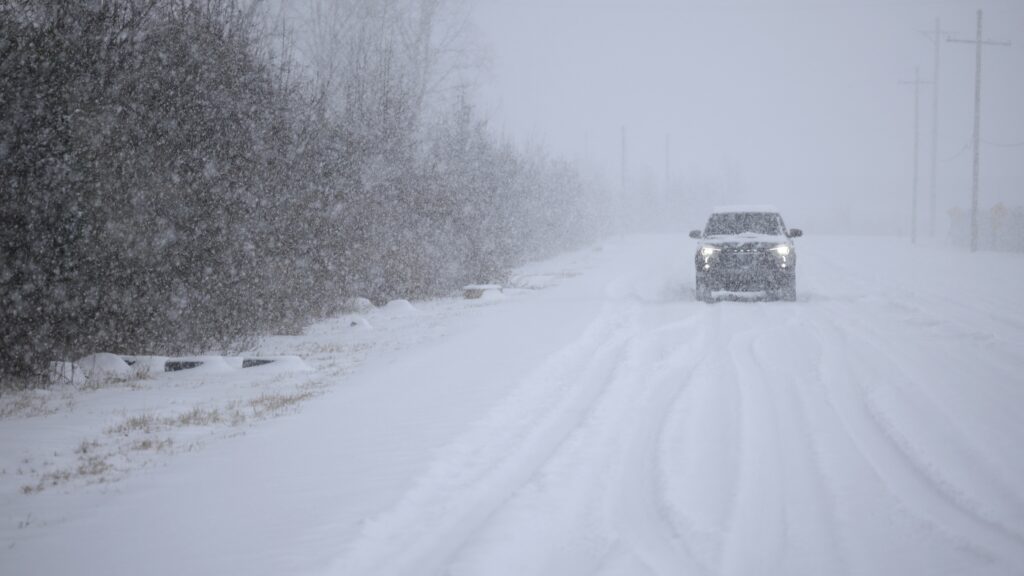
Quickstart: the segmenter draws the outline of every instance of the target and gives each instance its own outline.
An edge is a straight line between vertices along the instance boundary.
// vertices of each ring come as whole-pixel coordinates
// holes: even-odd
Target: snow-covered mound
[[[165,364],[168,359],[166,356],[121,356],[131,367],[135,376],[140,377],[145,377],[157,374],[165,371]]]
[[[375,307],[370,300],[360,297],[350,298],[345,301],[343,305],[343,310],[350,312],[362,314],[366,314],[374,310]]]
[[[350,320],[349,326],[356,329],[362,329],[367,330],[372,329],[372,325],[370,323],[365,317],[359,316],[353,316]]]
[[[388,302],[384,307],[385,311],[392,315],[407,315],[416,314],[419,312],[408,300],[402,299],[397,299]]]
[[[480,295],[479,299],[485,301],[495,301],[502,300],[506,297],[500,288],[495,290],[486,290]]]
[[[133,370],[124,359],[117,355],[109,353],[94,353],[79,359],[75,364],[81,369],[85,378],[91,381],[97,381],[128,378],[135,376]]]

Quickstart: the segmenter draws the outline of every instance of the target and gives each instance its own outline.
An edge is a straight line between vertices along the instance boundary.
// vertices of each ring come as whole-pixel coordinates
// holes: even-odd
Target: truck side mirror
[[[788,235],[789,237],[793,238],[797,237],[801,237],[803,234],[802,230],[793,228],[789,230]]]
[[[689,232],[689,237],[694,239],[698,239],[702,238],[702,231],[698,230],[693,230]]]

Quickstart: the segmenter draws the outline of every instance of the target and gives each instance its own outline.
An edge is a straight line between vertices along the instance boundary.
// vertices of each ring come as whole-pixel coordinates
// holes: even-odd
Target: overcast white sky
[[[680,183],[699,175],[716,179],[728,172],[736,183],[731,197],[715,198],[714,202],[771,202],[788,212],[790,224],[822,229],[840,225],[847,215],[857,224],[879,224],[893,231],[907,227],[912,179],[913,89],[898,82],[911,79],[918,64],[924,79],[932,78],[932,43],[918,31],[932,28],[936,17],[959,36],[974,38],[977,7],[985,9],[985,37],[1014,41],[1014,47],[986,49],[984,61],[983,139],[996,144],[1024,144],[1024,1],[846,0],[772,0],[750,1],[671,0],[477,0],[475,12],[479,35],[491,53],[491,69],[481,83],[481,104],[496,128],[520,142],[539,142],[558,155],[577,160],[604,174],[611,184],[619,182],[620,130],[627,127],[629,178],[665,185],[665,136],[671,134],[671,173]],[[963,148],[971,139],[974,66],[973,46],[943,43],[940,85],[939,216],[953,204],[969,206],[972,154]],[[982,206],[1002,202],[1024,206],[1024,148],[989,145],[983,148]],[[926,207],[929,178],[930,86],[921,92],[921,202]]]

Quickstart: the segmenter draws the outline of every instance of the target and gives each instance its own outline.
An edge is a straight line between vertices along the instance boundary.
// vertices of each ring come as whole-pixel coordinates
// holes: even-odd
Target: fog
[[[540,144],[599,176],[614,193],[621,190],[621,140],[625,131],[627,196],[644,189],[686,197],[679,228],[697,226],[711,205],[738,202],[774,203],[790,222],[814,232],[908,234],[913,180],[914,89],[909,84],[918,65],[922,80],[932,80],[933,44],[927,33],[940,17],[943,30],[966,40],[975,38],[976,9],[983,8],[985,38],[1013,42],[1013,47],[985,47],[983,61],[981,209],[1000,203],[1019,207],[1024,179],[1024,37],[1024,3],[1014,0],[971,2],[913,0],[753,1],[718,2],[694,0],[481,0],[476,9],[477,28],[490,52],[490,65],[479,95],[495,126],[514,141]],[[973,45],[941,42],[936,234],[940,239],[949,225],[948,209],[970,206],[975,51]],[[921,87],[919,231],[927,231],[931,133],[931,86]]]

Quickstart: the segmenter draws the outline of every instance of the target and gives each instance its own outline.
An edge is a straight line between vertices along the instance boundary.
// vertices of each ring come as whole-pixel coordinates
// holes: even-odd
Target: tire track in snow
[[[885,382],[886,378],[874,366],[873,357],[856,348],[855,341],[847,337],[831,322],[819,321],[817,327],[826,357],[825,385],[834,408],[849,437],[857,446],[861,455],[892,496],[921,523],[946,539],[956,547],[989,562],[1009,563],[1017,570],[1023,570],[1024,548],[1018,537],[984,517],[949,489],[944,480],[933,467],[918,461],[904,440],[894,434],[894,428],[872,400],[872,391],[861,382]],[[836,342],[844,342],[840,350]]]
[[[764,376],[755,361],[752,342],[758,331],[765,326],[763,305],[734,315],[735,329],[726,346],[736,373],[741,395],[741,458],[736,502],[725,541],[722,574],[751,574],[764,570],[785,572],[785,557],[791,519],[785,496],[783,431],[776,398],[766,387]]]
[[[606,308],[579,339],[547,360],[545,364],[467,433],[439,453],[432,466],[392,509],[369,521],[334,568],[337,573],[388,575],[441,573],[456,552],[502,504],[535,475],[586,418],[608,383],[627,343],[630,310]]]
[[[689,390],[680,399],[680,409],[674,414],[666,447],[685,445],[688,461],[680,474],[668,478],[670,506],[679,530],[692,540],[708,572],[725,574],[776,573],[841,573],[845,571],[838,535],[834,533],[832,499],[807,438],[808,424],[800,425],[793,393],[777,363],[764,361],[757,345],[766,335],[771,339],[793,308],[785,305],[740,303],[714,306],[710,318],[713,328],[706,346],[708,357],[696,370]],[[778,360],[783,363],[802,353],[798,345]],[[721,417],[701,418],[707,412]]]
[[[920,393],[928,397],[943,410],[950,425],[959,427],[965,409],[984,408],[983,419],[999,418],[1000,429],[1009,431],[1012,437],[1024,436],[1024,426],[1019,417],[1019,409],[1024,403],[1024,381],[1020,373],[1020,366],[1024,365],[1024,357],[1007,359],[999,350],[991,346],[974,344],[970,349],[960,346],[952,347],[943,341],[936,341],[912,326],[875,316],[869,319],[845,311],[842,305],[830,303],[827,307],[828,313],[834,317],[847,316],[846,328],[857,332],[864,342],[885,342],[885,346],[875,344],[872,349],[907,374],[916,372],[916,378],[907,380]],[[987,405],[982,406],[976,401],[972,405],[964,406],[962,393],[946,399],[934,385],[936,380],[952,381],[955,373],[958,393],[965,384],[975,390],[974,399],[979,391],[988,394]],[[1024,331],[1019,338],[1024,340]],[[979,444],[986,441],[974,440]]]
[[[611,514],[620,525],[635,527],[622,537],[635,554],[641,558],[654,574],[666,576],[683,572],[690,574],[708,574],[707,568],[696,558],[691,544],[673,523],[671,508],[666,496],[665,479],[671,472],[674,458],[667,459],[663,449],[670,414],[689,384],[693,373],[703,354],[701,350],[686,344],[696,335],[689,327],[700,322],[699,315],[688,322],[674,323],[653,331],[646,338],[675,350],[664,360],[654,366],[653,373],[642,385],[652,387],[652,392],[636,415],[637,425],[633,431],[620,468],[620,478],[609,495]]]
[[[831,355],[844,361],[861,391],[866,414],[920,478],[927,482],[950,506],[982,528],[960,530],[975,535],[971,541],[991,542],[990,538],[976,535],[994,531],[1004,555],[1016,555],[1016,569],[1021,571],[1024,521],[1024,494],[1018,485],[1024,465],[1018,443],[1024,431],[1018,414],[1024,400],[1020,379],[1022,323],[1016,304],[974,293],[955,298],[931,285],[920,285],[911,290],[881,280],[892,287],[884,299],[825,300],[820,314],[814,316],[823,334],[842,337],[847,344]],[[863,292],[879,293],[879,285],[857,280],[861,273],[837,265],[835,260],[822,258],[820,264],[836,271],[837,286],[858,285]],[[958,533],[953,527],[943,528],[949,534]],[[844,379],[833,370],[833,378]]]
[[[770,323],[779,327],[760,332],[752,338],[750,348],[753,360],[776,404],[785,456],[785,500],[789,518],[787,552],[781,574],[846,574],[850,572],[846,551],[840,531],[842,525],[837,512],[837,498],[831,486],[822,457],[821,434],[831,426],[827,420],[811,417],[818,414],[810,409],[811,396],[820,384],[820,347],[808,334],[805,325],[789,316],[794,309],[799,316],[801,309],[791,307],[776,311],[778,318]]]
[[[724,337],[722,306],[707,306],[703,306],[700,316],[701,322],[707,325],[701,347],[701,358],[691,374],[688,384],[673,404],[662,433],[661,446],[663,497],[674,530],[683,538],[707,572],[716,573],[715,567],[721,566],[725,537],[729,531],[729,521],[733,514],[739,489],[741,454],[740,422],[742,404],[734,366],[721,342]]]
[[[970,511],[980,519],[997,527],[1024,546],[1024,538],[1020,531],[1024,526],[1024,497],[1012,482],[1006,482],[1005,466],[996,466],[987,450],[987,440],[976,435],[977,425],[972,419],[987,423],[993,420],[1001,423],[1000,429],[1024,432],[1014,411],[1015,403],[986,405],[982,416],[960,402],[953,409],[939,399],[935,380],[922,384],[927,376],[920,374],[920,366],[907,360],[911,353],[906,347],[897,352],[877,344],[898,331],[900,327],[891,327],[885,332],[862,319],[845,326],[870,348],[872,358],[884,358],[893,378],[889,386],[875,386],[867,397],[874,418],[915,465],[933,478],[933,483],[960,507]],[[939,372],[929,365],[929,372],[943,376],[963,372],[962,383],[968,384],[972,374],[966,373],[962,366],[936,354],[932,363],[941,365]],[[998,437],[1003,454],[1015,454],[1015,440],[1011,438]],[[904,415],[914,417],[894,420],[890,413],[896,407]],[[996,507],[979,498],[983,495],[1000,503]],[[896,337],[895,342],[913,342],[913,339]],[[936,458],[942,460],[941,470],[935,463]],[[996,474],[996,468],[1004,470],[1003,474]],[[924,447],[932,448],[930,456]],[[941,452],[935,453],[935,447],[941,447]],[[970,383],[975,387],[984,383]],[[923,447],[921,437],[926,438]]]
[[[612,381],[587,419],[545,464],[542,470],[491,518],[481,535],[465,546],[452,566],[451,574],[582,574],[621,575],[701,573],[685,543],[673,530],[659,495],[658,440],[672,400],[686,382],[686,378],[674,378],[696,361],[694,353],[684,347],[693,319],[631,336],[626,351]]]
[[[768,304],[715,306],[710,319],[714,327],[704,346],[707,356],[696,369],[689,388],[679,398],[665,438],[663,451],[680,451],[679,446],[688,446],[691,473],[668,474],[670,509],[680,531],[692,539],[707,573],[843,574],[849,571],[834,494],[816,435],[824,425],[836,429],[835,423],[809,416],[810,397],[820,382],[817,346],[804,325],[791,319],[795,306]],[[701,421],[700,416],[709,412],[717,415]],[[722,498],[722,486],[730,486]],[[716,501],[708,508],[704,500]]]

